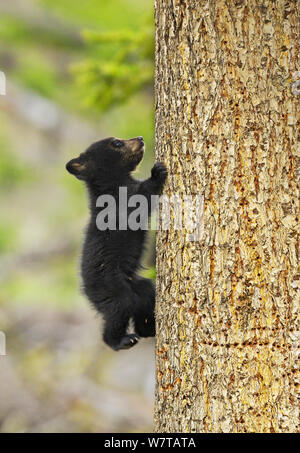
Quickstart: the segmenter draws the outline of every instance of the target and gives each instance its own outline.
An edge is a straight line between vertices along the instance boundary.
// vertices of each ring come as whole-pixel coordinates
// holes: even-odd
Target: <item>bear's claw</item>
[[[125,335],[121,340],[119,345],[115,349],[115,350],[128,349],[134,346],[139,341],[140,337],[136,334],[127,334],[129,335]]]

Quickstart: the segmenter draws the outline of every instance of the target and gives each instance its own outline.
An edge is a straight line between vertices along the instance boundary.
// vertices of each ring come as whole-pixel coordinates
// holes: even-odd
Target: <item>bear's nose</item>
[[[136,137],[143,143],[144,143],[144,140],[142,136],[138,136],[140,137]]]

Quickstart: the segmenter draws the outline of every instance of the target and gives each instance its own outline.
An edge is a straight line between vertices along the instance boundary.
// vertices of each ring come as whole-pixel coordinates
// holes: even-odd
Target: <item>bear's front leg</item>
[[[152,181],[152,185],[155,186],[156,192],[156,194],[160,194],[162,190],[168,174],[167,169],[164,163],[158,162],[156,162],[151,171],[151,176],[150,180]]]
[[[161,193],[168,174],[165,164],[159,162],[154,165],[151,171],[151,177],[148,179],[140,183],[138,190],[138,194],[144,195],[147,199],[149,204],[151,200],[151,195],[160,195]]]

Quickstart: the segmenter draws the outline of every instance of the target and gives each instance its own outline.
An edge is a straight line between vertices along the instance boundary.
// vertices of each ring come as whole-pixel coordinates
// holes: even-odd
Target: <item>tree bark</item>
[[[299,2],[278,0],[156,0],[156,157],[167,164],[169,172],[165,193],[169,195],[176,193],[183,199],[184,194],[200,195],[204,204],[198,208],[199,227],[194,241],[186,229],[176,230],[172,221],[175,212],[171,209],[171,228],[165,232],[161,227],[157,237],[157,344],[155,428],[156,432],[294,432],[299,430],[299,416],[296,394],[299,389],[297,327],[299,274],[297,270],[297,238],[299,193],[296,178],[296,154],[299,99],[292,88],[294,71],[299,70]]]

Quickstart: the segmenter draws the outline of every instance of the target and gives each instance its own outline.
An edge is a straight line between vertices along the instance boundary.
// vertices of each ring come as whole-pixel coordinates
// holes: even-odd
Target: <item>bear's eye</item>
[[[114,140],[113,142],[113,146],[117,148],[119,148],[123,146],[123,142],[119,140]]]

